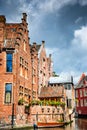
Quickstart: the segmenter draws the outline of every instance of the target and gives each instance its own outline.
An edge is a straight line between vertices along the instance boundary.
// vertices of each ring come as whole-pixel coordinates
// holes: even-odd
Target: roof
[[[62,97],[63,95],[64,90],[63,92],[64,87],[62,86],[56,86],[54,87],[42,87],[41,90],[39,98],[45,98],[49,97],[47,98],[56,97]]]
[[[60,84],[65,83],[73,83],[73,77],[71,76],[60,76],[58,77],[50,77],[49,80],[49,84],[53,84],[56,83]]]
[[[87,75],[84,74],[84,72],[81,76],[79,81],[78,84],[77,84],[75,89],[81,88],[85,86],[86,88],[87,84]]]
[[[84,77],[85,79],[85,75],[86,76],[83,72],[78,83],[82,82],[80,81],[83,80]]]

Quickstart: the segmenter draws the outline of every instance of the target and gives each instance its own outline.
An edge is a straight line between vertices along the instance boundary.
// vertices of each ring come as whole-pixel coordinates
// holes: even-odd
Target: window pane
[[[12,53],[7,53],[7,60],[12,60]]]
[[[11,83],[7,83],[5,86],[5,103],[11,103],[11,98],[12,88],[12,84]]]
[[[8,72],[12,72],[12,53],[7,53],[7,59],[6,66],[7,64],[6,68],[7,73]]]
[[[10,97],[11,99],[11,96],[9,92],[6,92],[6,101],[4,102],[9,103],[11,102]]]
[[[68,90],[71,90],[71,86],[72,85],[68,84]]]
[[[13,85],[9,83],[7,84],[6,85],[6,91],[10,91],[11,93],[12,86]]]

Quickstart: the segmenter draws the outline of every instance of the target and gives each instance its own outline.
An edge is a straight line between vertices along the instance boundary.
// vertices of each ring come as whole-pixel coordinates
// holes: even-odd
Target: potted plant
[[[18,105],[23,105],[24,103],[24,99],[22,97],[20,100],[19,98]]]

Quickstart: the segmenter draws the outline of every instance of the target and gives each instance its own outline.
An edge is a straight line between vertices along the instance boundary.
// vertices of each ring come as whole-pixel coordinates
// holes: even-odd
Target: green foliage
[[[20,100],[19,98],[18,105],[23,105],[25,101],[24,100],[22,97]]]
[[[64,107],[65,105],[65,103],[63,102],[52,100],[41,100],[43,101],[37,100],[32,100],[31,105],[39,105],[43,106],[44,105],[56,106],[60,106]]]
[[[58,122],[65,122],[63,121],[65,120],[62,119],[58,120]]]
[[[40,101],[38,100],[32,100],[31,103],[31,105],[39,105],[40,103]]]

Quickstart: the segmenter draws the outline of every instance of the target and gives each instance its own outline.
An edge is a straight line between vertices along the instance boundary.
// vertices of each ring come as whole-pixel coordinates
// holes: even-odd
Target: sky
[[[87,0],[16,0],[18,1],[12,0],[0,0],[0,15],[5,15],[6,17],[7,22],[13,22],[11,23],[21,22],[22,14],[23,13],[27,13],[27,19],[29,31],[29,35],[31,44],[34,42],[41,44],[41,41],[45,40],[45,46],[47,55],[52,54],[53,65],[53,69],[56,73],[56,74],[65,76],[68,75],[72,75],[74,79],[74,81],[75,85],[78,81],[80,77],[83,72],[87,74],[87,24]]]

